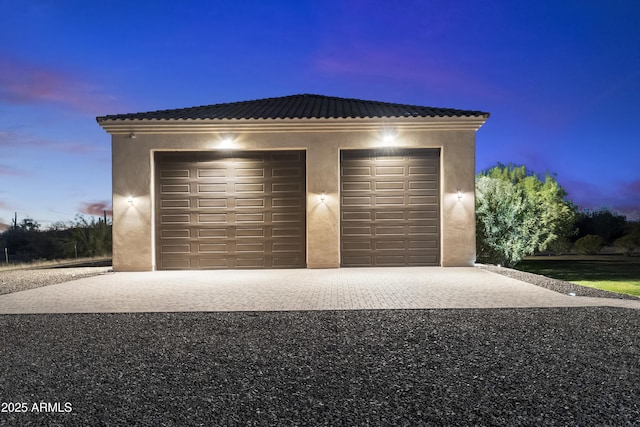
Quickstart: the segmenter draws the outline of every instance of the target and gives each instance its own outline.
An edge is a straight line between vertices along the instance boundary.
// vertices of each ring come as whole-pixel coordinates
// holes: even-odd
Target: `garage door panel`
[[[221,168],[212,168],[208,169],[197,169],[197,177],[200,178],[213,178],[215,177],[220,178],[227,177],[227,169]]]
[[[353,191],[357,192],[366,191],[370,191],[372,186],[372,182],[368,180],[366,181],[356,181],[342,182],[342,191],[346,193],[346,192]]]
[[[384,240],[375,242],[375,249],[380,251],[387,250],[400,250],[404,251],[406,246],[404,240]]]
[[[304,184],[299,182],[290,182],[286,183],[271,183],[271,190],[272,194],[291,193],[299,193],[304,191]]]
[[[342,221],[370,221],[373,217],[374,213],[370,211],[350,211],[346,212],[342,211]]]
[[[197,198],[197,204],[198,208],[219,208],[224,209],[228,208],[228,202],[227,198],[207,198],[205,199],[201,198]]]
[[[380,210],[374,212],[375,220],[378,221],[404,221],[406,215],[404,210],[394,210],[390,209],[382,211]]]
[[[236,263],[235,267],[240,268],[267,268],[268,266],[264,257],[253,257],[239,256],[239,255],[235,258]]]
[[[191,269],[190,258],[185,257],[179,258],[163,257],[161,264],[160,263],[160,268],[165,269]]]
[[[242,228],[237,228],[234,235],[238,238],[249,238],[253,239],[265,237],[265,230],[262,228],[248,228],[250,229]]]
[[[348,251],[355,250],[362,250],[371,251],[373,248],[373,243],[370,239],[362,240],[353,240],[353,239],[348,241],[343,244],[343,249]]]
[[[198,264],[192,268],[205,269],[216,269],[233,268],[234,266],[230,263],[228,259],[222,258],[218,258],[200,257],[195,260]],[[190,267],[182,267],[184,268],[177,267],[177,269],[186,269]]]
[[[275,253],[294,253],[292,254],[300,253],[303,249],[303,243],[287,242],[288,243],[281,242],[278,243],[273,243],[272,251]]]
[[[241,178],[263,178],[265,177],[265,173],[264,169],[260,168],[237,168],[235,172],[235,176]]]
[[[226,228],[198,228],[197,235],[198,239],[225,239],[230,237],[230,230]]]
[[[403,166],[381,166],[375,168],[375,173],[376,177],[383,176],[404,176],[405,170]]]
[[[217,213],[213,214],[197,214],[197,222],[201,224],[212,223],[227,223],[229,216],[225,213]]]
[[[298,227],[278,227],[274,226],[271,231],[273,237],[293,237],[304,238],[304,230]]]
[[[160,177],[163,179],[168,179],[168,180],[173,178],[180,179],[186,179],[190,178],[190,170],[186,168],[184,169],[174,169],[162,170],[161,173]]]
[[[198,253],[202,254],[205,253],[226,253],[229,249],[228,244],[224,242],[219,242],[215,243],[198,243]]]
[[[388,152],[369,150],[342,151],[341,156],[341,265],[346,266],[391,266],[414,265],[439,265],[439,149],[400,149]]]
[[[225,183],[221,183],[217,184],[200,184],[197,186],[197,190],[199,194],[214,193],[226,193],[227,191],[227,184]]]
[[[220,152],[156,153],[156,208],[157,265],[159,269],[211,268],[289,268],[306,266],[306,216],[305,155],[303,151],[287,152],[248,152],[232,153]]]
[[[189,194],[190,192],[190,185],[188,184],[162,184],[161,189],[161,193],[166,194],[176,194],[174,193],[183,194]]]
[[[190,244],[162,244],[161,249],[162,253],[165,254],[187,254],[191,252]]]
[[[189,199],[181,199],[175,200],[167,199],[163,199],[160,208],[163,209],[189,209],[191,206],[191,200]]]
[[[233,186],[235,194],[244,193],[255,193],[264,194],[265,190],[264,183],[237,183]]]
[[[285,211],[286,212],[272,212],[272,223],[293,223],[300,224],[304,219],[304,213],[289,212]],[[303,229],[305,228],[300,228]]]
[[[190,214],[162,214],[160,217],[160,224],[190,224]]]
[[[404,205],[404,203],[405,199],[403,195],[398,195],[400,196],[376,196],[375,199],[375,206],[383,206],[387,205],[398,206]]]
[[[353,196],[342,196],[342,206],[360,206],[371,207],[373,204],[373,196],[363,196],[359,197]]]
[[[265,214],[261,212],[255,213],[235,213],[235,222],[240,224],[243,223],[265,223]]]
[[[162,230],[161,235],[161,239],[189,239],[191,235],[190,229],[186,228],[181,229],[177,228],[167,229]]]
[[[351,167],[344,167],[342,170],[342,175],[345,176],[357,177],[357,176],[369,178],[372,174],[372,167],[366,166],[353,166]]]
[[[235,203],[236,208],[265,208],[265,202],[264,198],[236,198]]]

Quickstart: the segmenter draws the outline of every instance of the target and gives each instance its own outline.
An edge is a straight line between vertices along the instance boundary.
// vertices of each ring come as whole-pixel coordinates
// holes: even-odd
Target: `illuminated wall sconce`
[[[382,131],[382,139],[385,144],[388,144],[394,142],[397,136],[397,131],[396,131],[392,129],[386,129]]]
[[[129,136],[130,138],[131,139],[136,139],[137,137],[137,135],[136,134],[132,132],[132,134],[131,132]]]
[[[457,199],[460,200],[462,199],[462,193],[459,189],[457,192]]]
[[[323,203],[325,203],[326,199],[326,193],[324,192],[322,192],[320,196],[320,201]]]
[[[128,196],[127,201],[129,205],[133,205],[133,198],[132,196]]]
[[[225,136],[221,136],[220,141],[218,148],[225,149],[229,149],[233,148],[235,139],[233,136],[227,135],[223,135]]]

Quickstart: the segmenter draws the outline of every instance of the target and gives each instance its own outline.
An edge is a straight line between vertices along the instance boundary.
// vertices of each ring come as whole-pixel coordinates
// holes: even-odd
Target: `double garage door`
[[[198,152],[156,153],[156,261],[158,269],[290,268],[306,267],[306,179],[304,151],[277,151],[273,152]],[[439,150],[398,150],[390,152],[366,150],[341,152],[341,266],[380,266],[439,265]]]
[[[242,152],[231,154],[222,152],[172,153],[156,152],[156,234],[157,268],[162,269],[288,268],[306,267],[306,219],[305,156],[303,151],[287,152]]]

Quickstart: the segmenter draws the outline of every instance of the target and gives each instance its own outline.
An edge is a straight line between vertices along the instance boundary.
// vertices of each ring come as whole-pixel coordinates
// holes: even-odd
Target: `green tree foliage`
[[[476,178],[476,210],[477,250],[479,259],[508,266],[514,266],[525,256],[545,249],[552,243],[560,238],[564,238],[574,232],[573,226],[576,209],[574,205],[565,199],[567,193],[558,183],[553,176],[547,174],[543,180],[524,166],[504,165],[500,164],[478,174]]]

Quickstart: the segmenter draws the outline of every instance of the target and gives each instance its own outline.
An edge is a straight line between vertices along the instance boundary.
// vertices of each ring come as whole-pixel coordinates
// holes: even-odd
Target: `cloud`
[[[466,70],[467,67],[454,61],[439,59],[415,48],[407,47],[403,49],[392,46],[378,46],[360,45],[354,48],[318,54],[314,61],[314,65],[320,73],[354,78],[371,77],[383,79],[387,81],[410,82],[430,90],[449,95],[453,93],[466,96],[477,96],[485,98],[495,98],[502,95],[502,90]]]
[[[83,202],[80,207],[80,212],[86,214],[97,216],[103,216],[106,210],[108,216],[112,216],[112,210],[111,203],[107,201],[98,201],[96,202]]]
[[[26,173],[20,170],[13,167],[2,164],[0,164],[0,176],[26,176]],[[1,203],[0,202],[0,207],[2,207]]]
[[[569,180],[561,182],[568,193],[568,198],[579,206],[580,209],[597,209],[605,207],[621,214],[626,215],[629,220],[640,220],[640,180],[628,181],[621,181],[611,184],[605,188],[586,182]]]
[[[99,113],[115,103],[115,97],[103,92],[99,87],[76,77],[71,73],[59,69],[12,58],[2,58],[0,62],[0,102],[15,105],[50,104],[63,105],[94,115]]]
[[[36,147],[39,149],[47,149],[55,151],[71,153],[89,153],[97,151],[99,147],[95,145],[76,141],[58,141],[14,131],[0,131],[0,148],[12,149],[18,147]]]

